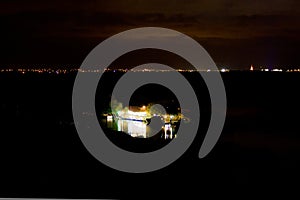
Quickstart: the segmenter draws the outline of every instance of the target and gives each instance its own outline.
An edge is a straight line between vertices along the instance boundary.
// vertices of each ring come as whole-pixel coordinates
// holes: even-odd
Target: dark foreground
[[[199,196],[208,191],[213,190],[225,189],[226,194],[233,194],[243,190],[247,195],[254,194],[259,191],[267,191],[273,194],[280,192],[286,187],[295,188],[299,186],[300,170],[300,129],[299,124],[300,102],[299,90],[300,80],[300,73],[267,73],[231,72],[222,74],[228,97],[228,111],[225,126],[220,139],[211,153],[203,159],[199,159],[197,155],[205,133],[200,133],[186,153],[177,161],[164,169],[146,174],[132,174],[119,172],[109,168],[100,163],[89,154],[78,137],[72,118],[72,88],[74,80],[76,74],[60,75],[12,74],[0,74],[0,89],[1,93],[0,106],[0,197],[74,198],[118,198],[125,197],[136,198],[172,196],[172,195]],[[148,142],[142,141],[146,145],[160,145],[164,142],[154,139]],[[134,141],[136,145],[132,150],[139,149],[139,142]],[[192,75],[186,74],[192,81],[197,82]],[[123,139],[117,138],[116,143],[124,143]],[[112,81],[116,80],[115,75],[110,75]],[[107,84],[108,88],[113,86]]]

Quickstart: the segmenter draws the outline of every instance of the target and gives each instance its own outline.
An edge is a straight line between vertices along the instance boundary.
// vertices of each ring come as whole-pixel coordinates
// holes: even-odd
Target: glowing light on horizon
[[[271,71],[278,72],[282,72],[284,70],[280,69],[274,69]]]

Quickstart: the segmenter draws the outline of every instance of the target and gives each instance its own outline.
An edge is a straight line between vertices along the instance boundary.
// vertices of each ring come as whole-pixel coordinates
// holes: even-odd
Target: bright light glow
[[[139,122],[127,120],[118,120],[117,127],[119,132],[120,131],[125,132],[129,134],[130,136],[135,137],[140,137],[145,138],[147,137],[146,132],[146,124],[142,123],[144,122]]]
[[[172,124],[165,124],[164,131],[164,135],[165,139],[169,138],[172,139],[173,137],[173,131],[171,125]]]
[[[222,68],[220,71],[223,72],[229,72],[229,69]]]
[[[146,112],[134,112],[129,110],[128,113],[128,114],[137,116],[141,116],[145,117],[147,114]]]
[[[118,131],[124,131],[123,122],[123,120],[118,120],[118,126],[117,127]]]
[[[129,134],[133,137],[139,137],[146,138],[146,124],[145,124],[141,122],[127,121],[128,131]]]
[[[113,116],[109,115],[107,117],[107,121],[112,121],[113,120]]]

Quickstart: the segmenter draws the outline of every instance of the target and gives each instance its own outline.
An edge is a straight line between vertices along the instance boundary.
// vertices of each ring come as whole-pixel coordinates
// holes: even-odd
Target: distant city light
[[[274,69],[271,71],[276,72],[282,72],[284,70],[280,69]]]
[[[223,72],[229,72],[229,69],[222,68],[220,71]]]
[[[16,72],[21,74],[34,73],[40,73],[61,75],[71,73],[77,72],[84,73],[95,73],[116,72],[124,73],[131,72],[143,72],[147,73],[156,72],[171,72],[175,70],[155,69],[138,69],[128,70],[128,68],[124,69],[106,69],[102,70],[95,68],[91,67],[90,69],[85,69],[71,68],[65,67],[61,69],[60,69],[56,67],[50,68],[52,67],[40,68],[27,68],[24,67],[20,68],[13,68],[1,69],[0,72],[4,73],[7,72]],[[251,65],[249,69],[244,70],[238,69],[231,69],[228,67],[221,68],[218,70],[205,69],[201,70],[189,69],[178,69],[175,71],[187,73],[192,72],[190,73],[197,72],[222,72],[237,71],[254,71],[259,69],[260,71],[267,72],[271,71],[274,72],[300,72],[300,68],[294,67],[296,68],[286,67],[278,67],[271,69],[269,68],[271,67],[261,66],[255,69],[255,66]]]
[[[253,71],[254,69],[254,68],[251,64],[250,71]]]

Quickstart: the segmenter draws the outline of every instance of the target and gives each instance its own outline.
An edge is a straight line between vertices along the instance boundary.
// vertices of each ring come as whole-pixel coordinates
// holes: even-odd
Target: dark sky
[[[250,64],[257,66],[261,65],[271,67],[300,67],[300,58],[299,54],[300,42],[300,0],[278,0],[266,1],[245,0],[241,1],[225,0],[214,1],[210,0],[127,0],[119,1],[115,0],[101,1],[54,0],[50,1],[20,0],[2,0],[0,4],[0,21],[1,27],[0,32],[1,44],[0,67],[4,67],[10,64],[68,64],[79,65],[92,48],[109,36],[128,29],[147,26],[154,26],[170,28],[184,33],[194,38],[207,50],[218,65],[227,65],[233,68],[249,68]]]

